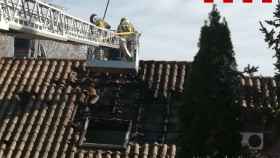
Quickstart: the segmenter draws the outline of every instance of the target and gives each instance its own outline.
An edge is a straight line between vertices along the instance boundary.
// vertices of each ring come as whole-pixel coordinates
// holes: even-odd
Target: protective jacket
[[[124,37],[128,37],[135,33],[136,31],[132,23],[130,22],[129,21],[127,18],[123,18],[120,23],[117,29],[117,33],[118,32],[120,36]]]

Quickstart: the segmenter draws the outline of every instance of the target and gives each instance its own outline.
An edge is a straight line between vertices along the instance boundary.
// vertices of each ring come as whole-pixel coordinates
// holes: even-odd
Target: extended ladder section
[[[77,42],[83,44],[95,46],[101,46],[118,49],[120,48],[120,44],[121,38],[112,31],[110,30],[100,28],[88,22],[82,20],[78,18],[72,16],[68,14],[63,10],[43,2],[36,0],[0,0],[0,29],[8,31],[15,31],[41,36],[46,38],[59,40],[64,41],[70,41]]]

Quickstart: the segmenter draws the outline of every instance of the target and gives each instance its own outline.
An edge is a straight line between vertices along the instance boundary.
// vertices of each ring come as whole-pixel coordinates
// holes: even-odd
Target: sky
[[[208,13],[211,11],[212,5],[203,3],[203,0],[111,0],[106,19],[111,24],[113,28],[116,28],[120,21],[121,17],[128,17],[138,30],[142,33],[141,40],[140,58],[147,60],[168,60],[191,61],[198,51],[197,45],[200,34],[200,30],[205,21],[208,17]],[[271,76],[275,72],[273,64],[275,61],[273,58],[274,52],[268,48],[264,40],[264,36],[259,30],[259,21],[272,18],[272,12],[274,11],[277,0],[273,0],[272,4],[263,4],[260,0],[256,0],[251,4],[245,4],[240,0],[236,0],[231,4],[223,4],[221,0],[214,1],[218,5],[218,9],[223,17],[225,17],[229,25],[231,32],[231,36],[239,69],[241,70],[249,64],[260,67],[258,75]],[[89,21],[89,16],[93,13],[97,13],[101,18],[105,9],[106,0],[50,0],[50,2],[66,7],[66,12],[83,19]]]

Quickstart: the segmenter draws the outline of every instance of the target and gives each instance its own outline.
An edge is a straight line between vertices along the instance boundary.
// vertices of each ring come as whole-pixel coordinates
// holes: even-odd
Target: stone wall
[[[12,57],[14,53],[14,37],[10,35],[9,35],[6,33],[0,33],[0,57]]]
[[[55,58],[74,59],[86,59],[87,52],[88,46],[76,44],[77,43],[64,42],[49,40],[35,40],[34,44],[34,48],[35,54],[39,54],[43,52],[43,50],[46,54],[47,58]],[[15,36],[5,33],[0,33],[0,57],[13,57],[14,55],[14,46]]]
[[[39,53],[43,53],[42,50],[43,47],[43,50],[46,54],[47,58],[55,58],[74,59],[86,59],[87,52],[88,46],[76,44],[74,43],[69,43],[56,41],[46,40],[36,40],[35,45],[35,52],[41,54]]]

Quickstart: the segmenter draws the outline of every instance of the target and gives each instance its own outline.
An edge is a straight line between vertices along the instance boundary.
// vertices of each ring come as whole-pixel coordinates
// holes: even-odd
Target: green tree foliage
[[[270,49],[271,47],[275,52],[276,64],[275,62],[276,72],[275,76],[278,81],[280,81],[280,43],[280,5],[280,1],[278,0],[278,4],[276,5],[276,9],[274,13],[272,14],[274,15],[272,20],[266,20],[265,22],[269,27],[270,28],[266,28],[263,24],[264,23],[260,22],[261,28],[260,30],[264,33],[265,37],[265,41],[268,45]]]
[[[238,102],[239,80],[235,58],[228,25],[224,18],[222,21],[220,14],[215,5],[209,15],[209,20],[202,28],[199,43],[199,50],[195,57],[192,65],[192,69],[186,82],[185,87],[184,104],[180,110],[179,115],[181,122],[181,129],[183,132],[179,139],[182,149],[180,153],[182,158],[198,156],[203,157],[207,156],[220,158],[226,156],[233,157],[240,153],[241,145],[241,137],[239,133],[240,129],[239,114],[240,116],[240,107]]]
[[[275,10],[273,13],[273,19],[264,21],[267,26],[265,26],[261,21],[260,24],[261,28],[260,29],[262,33],[264,33],[265,37],[265,41],[268,45],[270,49],[271,47],[275,52],[276,63],[274,64],[276,69],[275,78],[278,83],[277,85],[279,85],[280,84],[280,40],[280,0],[278,0]],[[279,106],[273,106],[272,108],[272,112],[271,116],[273,117],[273,122],[277,122],[275,124],[276,125],[274,131],[272,132],[277,133],[275,139],[275,140],[278,139],[278,134],[280,131],[280,125],[277,123],[280,119],[280,110]],[[278,86],[276,90],[277,97],[279,98],[280,96],[280,86],[279,86]]]

